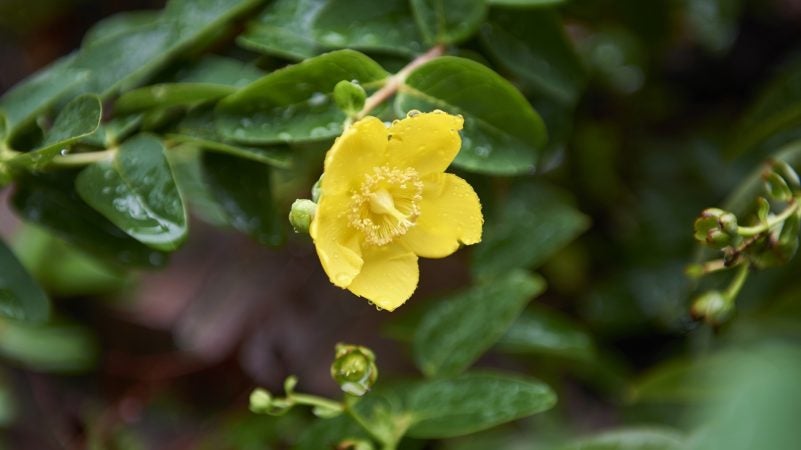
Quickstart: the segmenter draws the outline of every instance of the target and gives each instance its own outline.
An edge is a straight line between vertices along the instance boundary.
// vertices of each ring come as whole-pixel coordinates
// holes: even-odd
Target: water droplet
[[[336,275],[335,278],[338,284],[342,285],[346,285],[350,282],[351,278],[351,277],[346,274],[342,273]]]
[[[322,105],[327,102],[327,97],[324,93],[320,92],[316,92],[311,95],[307,102],[310,106],[318,106]]]
[[[410,118],[414,117],[422,113],[418,110],[414,109],[407,111],[407,117]]]
[[[59,151],[59,153],[62,157],[63,156],[67,155],[69,152],[67,148],[64,148]]]
[[[288,141],[292,139],[292,135],[290,133],[286,132],[281,132],[277,134],[278,139],[285,141]]]

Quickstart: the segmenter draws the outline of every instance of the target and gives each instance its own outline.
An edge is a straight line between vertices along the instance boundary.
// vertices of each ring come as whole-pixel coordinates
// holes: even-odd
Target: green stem
[[[335,411],[344,411],[344,404],[328,399],[308,394],[303,394],[291,393],[290,400],[297,404],[300,404],[319,407]]]
[[[61,167],[68,167],[81,166],[104,160],[113,158],[117,150],[116,147],[101,151],[59,155],[49,162],[49,165]]]
[[[729,286],[723,293],[725,299],[730,303],[736,298],[745,282],[750,271],[750,265],[747,263],[742,263],[739,268],[734,278]]]
[[[407,65],[394,75],[390,77],[383,87],[366,99],[364,107],[353,118],[357,120],[363,118],[378,106],[396,93],[399,88],[405,81],[409,74],[414,70],[427,62],[444,54],[445,47],[440,44],[433,47],[425,53],[417,57]]]
[[[765,223],[754,226],[746,227],[740,226],[736,229],[738,234],[744,237],[752,237],[767,231],[776,225],[783,222],[793,214],[798,211],[799,203],[795,198],[790,200],[789,206],[779,214],[769,219]]]

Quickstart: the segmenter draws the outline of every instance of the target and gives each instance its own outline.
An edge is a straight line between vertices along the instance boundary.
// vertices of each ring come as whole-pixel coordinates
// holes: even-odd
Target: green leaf
[[[276,0],[260,14],[256,20],[248,24],[247,31],[238,37],[237,42],[240,46],[252,50],[295,60],[302,60],[313,56],[319,53],[319,46],[313,34],[311,25],[316,14],[325,4],[327,0]]]
[[[8,247],[0,240],[0,280],[0,316],[11,319],[29,322],[43,322],[50,316],[50,302],[45,293],[22,266]]]
[[[22,218],[45,227],[65,240],[95,255],[115,262],[123,266],[160,267],[166,263],[166,254],[151,249],[131,238],[84,202],[75,190],[75,181],[76,173],[63,171],[58,173],[48,174],[26,174],[18,178],[12,201],[14,207]]]
[[[365,396],[352,407],[353,412],[359,422],[374,432],[386,427],[387,415],[397,429],[384,430],[384,434],[402,434],[406,425],[405,435],[416,438],[448,438],[476,432],[501,424],[548,410],[556,404],[556,396],[547,385],[535,379],[508,375],[485,373],[471,373],[448,379],[426,380],[379,389]]]
[[[738,33],[738,24],[743,4],[743,0],[683,0],[683,18],[689,29],[690,34],[707,50],[721,55],[733,45]]]
[[[414,55],[423,49],[421,38],[407,0],[385,0],[378,2],[371,0],[329,0],[321,9],[315,18],[312,28],[317,41],[324,47],[333,49],[344,48],[390,52],[406,55]]]
[[[418,366],[428,376],[446,376],[458,374],[469,366],[502,337],[529,301],[545,289],[545,281],[539,277],[517,271],[490,283],[476,286],[466,291],[451,296],[441,301],[424,316],[414,335],[413,348],[414,358]]]
[[[500,175],[520,174],[533,171],[546,140],[546,131],[542,120],[522,95],[506,80],[490,69],[476,62],[461,58],[448,56],[435,59],[414,70],[409,76],[396,99],[396,109],[399,114],[415,109],[426,111],[438,108],[454,114],[462,114],[465,120],[462,148],[454,163],[457,167],[476,172]]]
[[[271,191],[271,168],[266,165],[234,156],[218,153],[207,153],[202,156],[205,176],[219,205],[227,215],[231,226],[254,237],[260,244],[279,245],[283,239],[283,224],[287,222],[285,217],[279,217]]]
[[[428,43],[435,44],[454,44],[467,39],[475,33],[486,17],[487,9],[486,0],[411,0],[412,9],[418,24]]]
[[[45,372],[72,373],[85,371],[93,366],[97,357],[97,345],[92,335],[85,329],[77,325],[66,323],[59,323],[44,325],[32,325],[10,322],[1,322],[0,327],[0,354],[30,369]]]
[[[20,256],[20,261],[45,288],[51,294],[58,297],[73,297],[108,293],[120,289],[130,280],[120,271],[115,270],[107,264],[79,250],[38,227],[27,224],[15,233],[14,251]]]
[[[0,110],[5,112],[7,119],[7,130],[6,141],[14,135],[17,131],[31,122],[77,85],[86,80],[88,75],[87,71],[73,68],[74,55],[70,55],[59,60],[16,85],[0,98]]]
[[[251,64],[234,59],[212,55],[207,55],[194,64],[180,69],[175,76],[176,80],[187,83],[203,83],[220,84],[240,88],[250,83],[263,76],[264,72]]]
[[[340,135],[345,115],[331,99],[335,85],[342,80],[355,80],[367,88],[376,86],[389,75],[378,64],[363,54],[350,50],[340,50],[309,59],[301,63],[278,70],[254,82],[221,101],[218,107],[217,129],[224,138],[238,142],[256,144],[328,139]]]
[[[178,106],[189,106],[199,103],[213,101],[236,92],[234,87],[219,84],[203,83],[163,83],[132,90],[122,95],[115,103],[115,111],[123,114],[145,110]]]
[[[219,31],[225,24],[255,5],[258,0],[172,0],[167,6],[160,19],[117,33],[96,41],[80,50],[72,66],[77,69],[90,70],[91,74],[85,89],[105,97],[114,92],[127,90],[141,84],[178,55],[196,43]]]
[[[487,0],[490,5],[495,5],[499,6],[523,8],[524,7],[528,8],[541,7],[551,7],[560,5],[567,2],[567,0]]]
[[[570,444],[559,448],[559,450],[679,450],[688,448],[685,437],[679,431],[663,428],[637,427],[635,428],[626,428],[602,432],[594,436],[581,438]]]
[[[564,31],[559,15],[552,10],[499,10],[492,13],[488,22],[481,30],[482,43],[496,60],[538,92],[566,104],[575,104],[585,83],[585,73],[580,61]]]
[[[747,110],[734,132],[727,151],[730,156],[740,155],[754,148],[775,134],[797,126],[801,123],[801,61],[796,61],[786,67],[774,78],[767,84],[751,107]]]
[[[160,20],[160,12],[151,10],[143,10],[139,11],[127,11],[118,13],[103,19],[92,26],[83,37],[82,46],[87,47],[120,34],[128,32],[137,28],[151,24],[156,21]]]
[[[665,361],[652,369],[633,383],[630,394],[630,399],[635,402],[686,403],[705,402],[721,390],[721,385],[727,377],[728,370],[732,365],[737,355],[733,352],[721,352],[716,354],[706,355],[697,359],[683,358]]]
[[[586,331],[569,319],[551,310],[535,305],[529,305],[509,328],[506,334],[498,341],[497,345],[499,350],[510,353],[555,356],[583,361],[593,358],[595,354],[595,347],[591,337]]]
[[[165,155],[162,143],[155,136],[140,134],[123,143],[112,159],[97,162],[85,168],[76,179],[76,190],[86,202],[133,238],[158,250],[169,251],[176,250],[187,236],[187,214]]]
[[[574,208],[570,199],[566,194],[545,184],[526,184],[519,185],[508,198],[499,214],[490,217],[485,225],[483,241],[473,249],[473,272],[479,277],[490,277],[502,275],[516,268],[537,268],[589,227],[589,218]]]
[[[46,132],[44,141],[40,147],[27,153],[22,153],[8,162],[14,166],[36,169],[43,167],[55,157],[61,153],[66,153],[67,148],[73,143],[93,133],[98,129],[102,114],[102,108],[99,97],[92,94],[85,94],[74,99],[65,106],[59,113],[51,129]]]

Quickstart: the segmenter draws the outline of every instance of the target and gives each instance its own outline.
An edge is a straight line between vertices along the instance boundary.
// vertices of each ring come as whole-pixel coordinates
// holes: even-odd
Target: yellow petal
[[[364,264],[361,271],[348,287],[350,291],[359,296],[366,298],[382,309],[392,311],[404,303],[412,294],[418,285],[419,273],[416,255],[401,245],[395,245],[391,243],[380,247],[371,246],[363,249]]]
[[[389,130],[390,137],[387,152],[387,157],[390,164],[396,167],[414,167],[420,176],[432,173],[443,172],[450,164],[458,153],[461,145],[461,139],[458,132],[462,129],[463,121],[462,116],[456,116],[439,111],[428,113],[420,113],[400,120],[393,123]]]
[[[324,166],[324,174],[321,184],[323,195],[330,194],[334,195],[356,188],[363,180],[363,175],[372,171],[374,167],[378,167],[385,163],[388,137],[387,128],[381,120],[369,116],[351,125],[336,141],[327,153]]]
[[[449,255],[458,249],[460,243],[468,245],[480,242],[482,233],[483,219],[480,202],[474,190],[466,181],[455,175],[447,173],[431,174],[423,179],[424,188],[420,205],[420,215],[413,226],[400,240],[417,255],[429,258],[441,258]]]
[[[348,209],[350,198],[345,195],[323,195],[320,199],[316,212],[309,229],[310,234],[314,242],[321,263],[332,284],[344,288],[348,286],[361,270],[363,262],[360,246],[360,235],[348,225],[348,221],[342,216],[342,212]]]

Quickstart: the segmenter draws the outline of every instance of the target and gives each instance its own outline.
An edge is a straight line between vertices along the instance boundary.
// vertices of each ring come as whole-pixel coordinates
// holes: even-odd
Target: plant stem
[[[440,44],[433,47],[425,53],[417,57],[394,75],[390,77],[385,85],[366,99],[364,107],[353,117],[357,120],[363,118],[383,102],[396,93],[398,89],[404,82],[411,72],[420,66],[431,60],[444,54],[445,49],[444,45]]]
[[[791,199],[787,208],[777,215],[769,219],[766,223],[748,227],[739,226],[737,230],[738,234],[744,237],[749,237],[757,235],[766,231],[790,217],[792,214],[797,212],[799,206],[799,202],[795,198]]]
[[[68,154],[58,156],[54,158],[49,164],[54,166],[69,167],[87,165],[95,162],[113,158],[117,150],[116,147],[102,151]]]
[[[336,411],[344,411],[344,407],[342,403],[336,402],[332,400],[308,394],[302,394],[292,393],[289,399],[297,404],[300,404],[319,407]]]
[[[739,268],[734,278],[728,288],[724,292],[724,298],[730,303],[735,299],[745,282],[749,273],[750,265],[747,263],[742,263]]]

